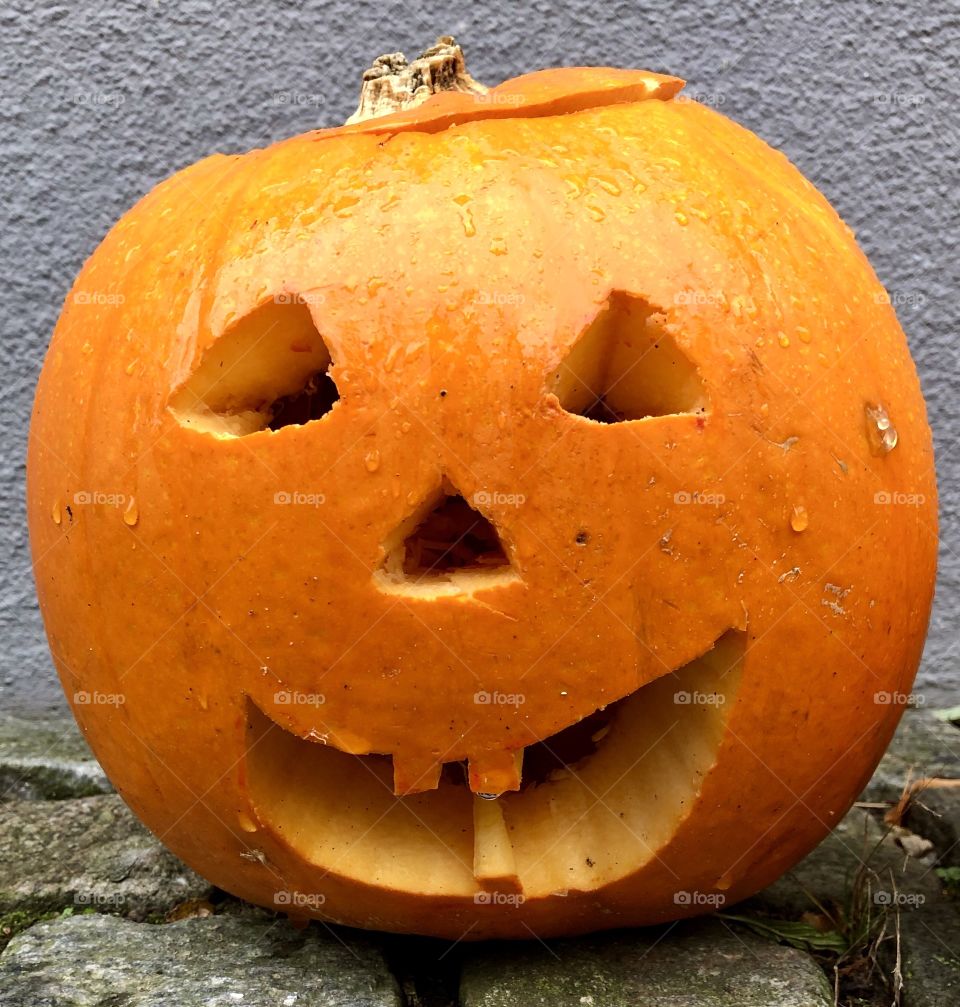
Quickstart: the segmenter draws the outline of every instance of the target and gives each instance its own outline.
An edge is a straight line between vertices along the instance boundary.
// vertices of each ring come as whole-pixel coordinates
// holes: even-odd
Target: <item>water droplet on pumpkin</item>
[[[593,219],[599,222],[604,220],[606,216],[605,212],[600,207],[593,205],[588,205],[587,209]]]
[[[593,177],[597,185],[612,195],[619,195],[621,192],[621,188],[615,181],[594,175]]]
[[[461,207],[461,218],[465,236],[470,237],[474,236],[476,233],[476,229],[471,212],[468,207]]]
[[[383,367],[384,371],[388,373],[392,371],[397,357],[401,349],[400,343],[394,343],[388,351],[384,361]]]
[[[780,346],[787,349],[790,345],[790,339],[786,334],[781,332],[778,337],[778,341]]]
[[[136,501],[134,497],[130,497],[123,512],[123,521],[127,526],[132,527],[138,523],[139,517],[139,509]]]
[[[798,326],[796,329],[799,339],[804,343],[810,343],[812,337],[808,329],[802,326]]]
[[[138,363],[138,359],[133,359],[126,367],[124,372],[128,375],[132,375],[134,372]]]
[[[898,444],[898,434],[884,406],[879,403],[875,406],[868,403],[865,408],[868,441],[870,445],[871,452],[876,455],[884,455],[890,453]]]
[[[489,251],[493,254],[499,256],[506,254],[507,250],[507,246],[505,240],[502,238],[495,238],[490,242]]]
[[[343,196],[333,204],[333,209],[334,215],[341,218],[351,217],[353,208],[359,201],[359,198],[355,196]]]
[[[688,218],[686,214],[680,211],[678,211],[674,214],[676,222],[682,226],[686,226],[688,223]]]
[[[379,468],[381,459],[380,453],[378,449],[373,449],[366,454],[364,458],[364,463],[367,470],[372,473],[376,471]]]
[[[237,817],[238,823],[241,829],[246,832],[251,833],[258,831],[258,825],[246,812],[240,811]]]
[[[564,180],[568,186],[569,194],[574,198],[578,198],[584,192],[584,183],[582,177],[575,175],[565,176]]]
[[[62,508],[61,501],[58,499],[54,501],[52,508],[52,517],[55,524],[60,525],[62,521]]]
[[[793,530],[798,533],[802,532],[807,529],[809,522],[809,516],[806,508],[802,505],[798,505],[793,508],[790,519],[790,525]]]
[[[93,350],[93,346],[88,340],[83,344],[82,351],[83,353],[89,355]]]

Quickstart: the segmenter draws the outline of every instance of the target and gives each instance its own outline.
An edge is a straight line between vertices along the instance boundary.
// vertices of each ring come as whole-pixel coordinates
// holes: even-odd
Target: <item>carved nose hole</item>
[[[381,590],[424,598],[471,592],[483,588],[492,587],[518,579],[501,536],[494,524],[455,489],[446,483],[440,493],[430,498],[394,531],[383,545],[384,561],[374,577]]]

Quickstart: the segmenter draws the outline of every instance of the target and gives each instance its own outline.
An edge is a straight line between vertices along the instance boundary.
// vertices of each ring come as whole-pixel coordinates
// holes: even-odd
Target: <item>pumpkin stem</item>
[[[459,91],[484,95],[489,89],[472,78],[466,70],[463,52],[452,36],[442,36],[411,63],[401,52],[384,54],[375,59],[372,66],[364,72],[359,104],[355,113],[346,120],[347,125],[364,121],[415,107],[426,101],[432,94],[442,91]]]

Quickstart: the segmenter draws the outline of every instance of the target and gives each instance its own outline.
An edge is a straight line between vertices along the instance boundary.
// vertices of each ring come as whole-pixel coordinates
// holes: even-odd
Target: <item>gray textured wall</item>
[[[209,152],[242,150],[345,118],[355,106],[359,72],[379,53],[399,49],[411,54],[440,33],[454,33],[464,46],[473,73],[486,84],[544,66],[584,63],[640,66],[684,76],[690,92],[746,125],[783,150],[828,197],[850,224],[896,302],[921,373],[939,453],[943,540],[938,598],[919,686],[930,706],[960,703],[957,616],[960,546],[956,313],[957,265],[958,44],[956,7],[952,0],[911,0],[898,4],[851,2],[666,4],[613,2],[506,4],[320,2],[228,4],[199,1],[39,3],[0,8],[4,189],[0,223],[5,301],[1,347],[7,408],[0,430],[0,633],[0,705],[34,710],[62,703],[34,600],[22,501],[25,443],[32,391],[52,326],[73,276],[116,218],[157,181]]]

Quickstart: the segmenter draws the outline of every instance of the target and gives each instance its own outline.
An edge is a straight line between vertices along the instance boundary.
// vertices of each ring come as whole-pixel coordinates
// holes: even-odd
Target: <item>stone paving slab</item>
[[[314,927],[300,932],[284,921],[249,919],[225,916],[192,919],[164,925],[137,923],[101,914],[38,923],[14,939],[0,958],[0,1004],[15,1007],[241,1007],[402,1007],[398,989],[379,951],[372,943],[359,939],[343,941]]]
[[[662,929],[625,932],[571,941],[480,948],[467,952],[461,984],[462,1007],[831,1007],[834,1001],[824,973],[807,954],[768,941],[715,920],[679,924]]]
[[[177,859],[135,818],[118,795],[112,794],[58,801],[19,801],[0,804],[0,848],[3,852],[0,873],[0,914],[52,911],[72,906],[78,910],[89,907],[100,911],[143,918],[150,914],[163,913],[184,900],[207,897],[211,885]]]
[[[0,712],[0,802],[12,800],[56,800],[111,792],[113,788],[95,759],[73,718],[69,716],[50,717],[43,719],[25,719]]]

